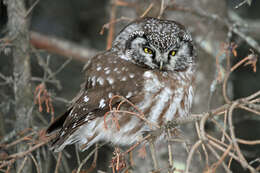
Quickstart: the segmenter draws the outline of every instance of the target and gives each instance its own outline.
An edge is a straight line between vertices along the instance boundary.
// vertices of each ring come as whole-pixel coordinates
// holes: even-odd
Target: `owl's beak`
[[[160,65],[159,69],[162,70],[163,66],[163,61],[160,61]]]

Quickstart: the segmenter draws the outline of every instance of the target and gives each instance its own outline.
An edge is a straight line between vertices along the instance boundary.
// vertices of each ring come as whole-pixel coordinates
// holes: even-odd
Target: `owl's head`
[[[149,68],[154,69],[158,69],[164,71],[185,71],[186,69],[194,64],[194,60],[195,54],[191,36],[190,35],[181,24],[173,21],[156,19],[157,18],[143,18],[129,24],[118,34],[113,43],[112,50],[119,52],[120,57],[133,62],[139,65]]]

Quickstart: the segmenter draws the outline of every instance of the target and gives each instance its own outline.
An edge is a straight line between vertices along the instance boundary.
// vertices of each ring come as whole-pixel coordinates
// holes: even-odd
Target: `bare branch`
[[[60,55],[78,60],[82,62],[86,62],[87,61],[94,56],[97,52],[96,50],[91,49],[79,46],[74,43],[53,37],[49,37],[32,31],[30,33],[31,40],[31,44],[37,48],[46,50],[49,52],[54,53]]]

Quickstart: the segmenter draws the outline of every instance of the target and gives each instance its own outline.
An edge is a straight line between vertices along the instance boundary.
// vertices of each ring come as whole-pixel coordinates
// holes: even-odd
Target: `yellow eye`
[[[175,56],[176,52],[175,51],[171,51],[170,54],[171,56]]]
[[[149,54],[153,54],[153,51],[150,49],[146,47],[143,48],[143,49],[145,53]]]

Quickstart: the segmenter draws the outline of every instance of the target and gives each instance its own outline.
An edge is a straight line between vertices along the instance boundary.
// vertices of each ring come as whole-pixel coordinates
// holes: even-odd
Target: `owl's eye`
[[[144,46],[143,51],[148,54],[153,54],[153,53],[152,49],[148,48],[149,47],[145,47]]]
[[[176,55],[176,51],[172,50],[173,51],[170,51],[169,55],[174,56]]]

